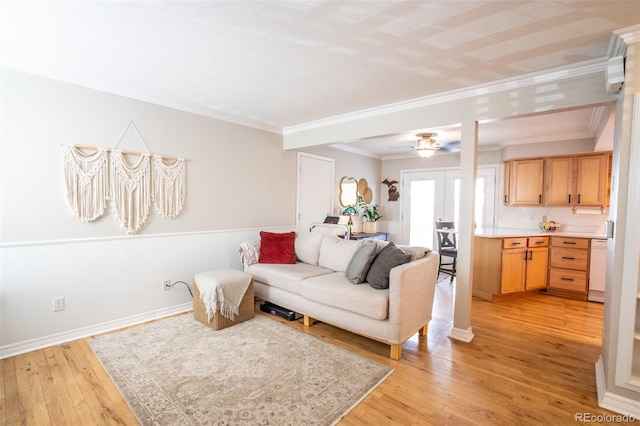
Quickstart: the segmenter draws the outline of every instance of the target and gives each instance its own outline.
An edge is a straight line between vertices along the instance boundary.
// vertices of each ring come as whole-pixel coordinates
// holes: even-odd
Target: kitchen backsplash
[[[561,224],[560,231],[583,233],[605,233],[605,222],[609,213],[609,208],[577,208],[575,214],[573,209],[569,207],[511,207],[499,206],[495,227],[505,228],[526,229],[539,229],[539,223],[545,219],[548,221],[554,221]]]

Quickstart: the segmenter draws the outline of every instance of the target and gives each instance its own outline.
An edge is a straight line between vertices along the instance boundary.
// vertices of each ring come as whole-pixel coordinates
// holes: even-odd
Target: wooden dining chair
[[[438,271],[447,274],[451,276],[450,282],[452,282],[456,274],[457,252],[457,242],[454,222],[436,221],[435,225],[438,243],[439,255],[439,267]],[[448,262],[443,262],[443,257],[451,258]]]

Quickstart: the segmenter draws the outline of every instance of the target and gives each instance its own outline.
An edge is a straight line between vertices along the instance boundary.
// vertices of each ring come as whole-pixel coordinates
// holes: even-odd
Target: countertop
[[[600,239],[607,239],[604,233],[594,233],[559,231],[546,231],[522,229],[500,228],[484,228],[484,229],[475,229],[475,236],[486,238],[499,238],[518,237],[543,236],[557,236],[581,238]]]

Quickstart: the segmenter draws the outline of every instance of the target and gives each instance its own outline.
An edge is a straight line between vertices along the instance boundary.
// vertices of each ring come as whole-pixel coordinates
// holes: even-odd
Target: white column
[[[471,326],[472,270],[474,232],[475,191],[476,179],[478,126],[476,121],[462,122],[460,161],[460,194],[459,207],[460,211],[458,227],[458,250],[455,292],[453,326],[449,336],[450,338],[470,343],[474,336]]]

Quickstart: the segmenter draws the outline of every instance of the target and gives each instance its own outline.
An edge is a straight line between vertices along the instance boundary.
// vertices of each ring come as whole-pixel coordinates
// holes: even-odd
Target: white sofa
[[[345,273],[353,275],[353,268],[348,265],[361,245],[374,243],[379,254],[388,242],[371,240],[351,241],[314,232],[297,235],[295,239],[296,264],[258,263],[260,241],[252,241],[241,244],[240,252],[245,272],[253,274],[255,296],[304,315],[304,325],[309,326],[318,320],[385,343],[390,344],[390,358],[400,359],[403,343],[417,332],[426,335],[428,324],[431,318],[438,268],[438,255],[429,249],[421,248],[399,247],[403,252],[411,255],[411,261],[392,268],[388,274],[388,289],[375,289],[366,282],[357,285],[350,281]]]

